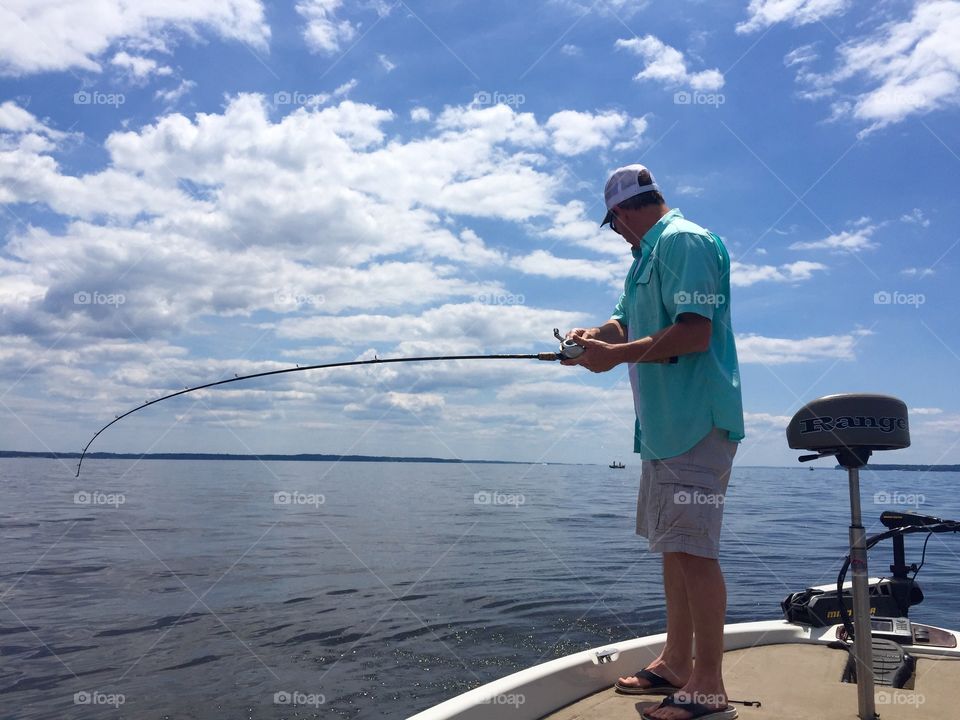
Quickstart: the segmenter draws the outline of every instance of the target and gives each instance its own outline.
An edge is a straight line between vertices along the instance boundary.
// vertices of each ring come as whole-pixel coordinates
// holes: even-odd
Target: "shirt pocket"
[[[655,259],[651,258],[640,272],[637,273],[635,280],[635,284],[640,285],[647,285],[651,281],[653,266]]]

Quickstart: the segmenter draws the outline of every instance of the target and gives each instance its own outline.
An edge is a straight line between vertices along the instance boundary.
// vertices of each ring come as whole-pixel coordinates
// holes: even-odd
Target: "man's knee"
[[[685,552],[676,552],[672,551],[663,553],[665,563],[669,562],[676,563],[684,567],[701,567],[719,565],[719,561],[713,558],[709,558]]]

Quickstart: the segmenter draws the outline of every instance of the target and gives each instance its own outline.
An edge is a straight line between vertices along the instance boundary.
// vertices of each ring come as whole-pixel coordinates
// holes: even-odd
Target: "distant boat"
[[[624,464],[620,462],[615,461],[609,465],[609,468],[614,469],[624,469],[625,465]]]

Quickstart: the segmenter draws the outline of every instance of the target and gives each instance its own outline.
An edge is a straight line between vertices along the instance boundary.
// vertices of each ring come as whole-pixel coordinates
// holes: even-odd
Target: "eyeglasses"
[[[612,216],[610,221],[609,224],[610,229],[614,231],[615,233],[620,234],[620,231],[617,229],[616,224],[616,215]]]

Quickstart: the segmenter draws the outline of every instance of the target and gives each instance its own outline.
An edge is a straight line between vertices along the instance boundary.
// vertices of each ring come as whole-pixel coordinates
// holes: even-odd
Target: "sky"
[[[723,237],[732,257],[732,315],[739,353],[747,431],[738,465],[797,465],[783,433],[788,420],[806,401],[835,392],[881,392],[902,398],[910,409],[912,448],[874,456],[876,462],[960,463],[960,324],[956,319],[960,232],[960,1],[818,0],[533,0],[517,1],[315,0],[268,4],[253,0],[4,0],[0,15],[0,449],[76,451],[113,415],[183,386],[293,365],[426,354],[523,353],[555,350],[552,330],[600,324],[610,317],[632,257],[623,239],[601,227],[603,181],[618,166],[642,161],[654,172],[669,205]],[[300,373],[191,394],[141,411],[102,434],[93,450],[130,452],[333,453],[502,459],[541,462],[631,462],[633,410],[625,367],[600,375],[537,360],[400,365]]]

